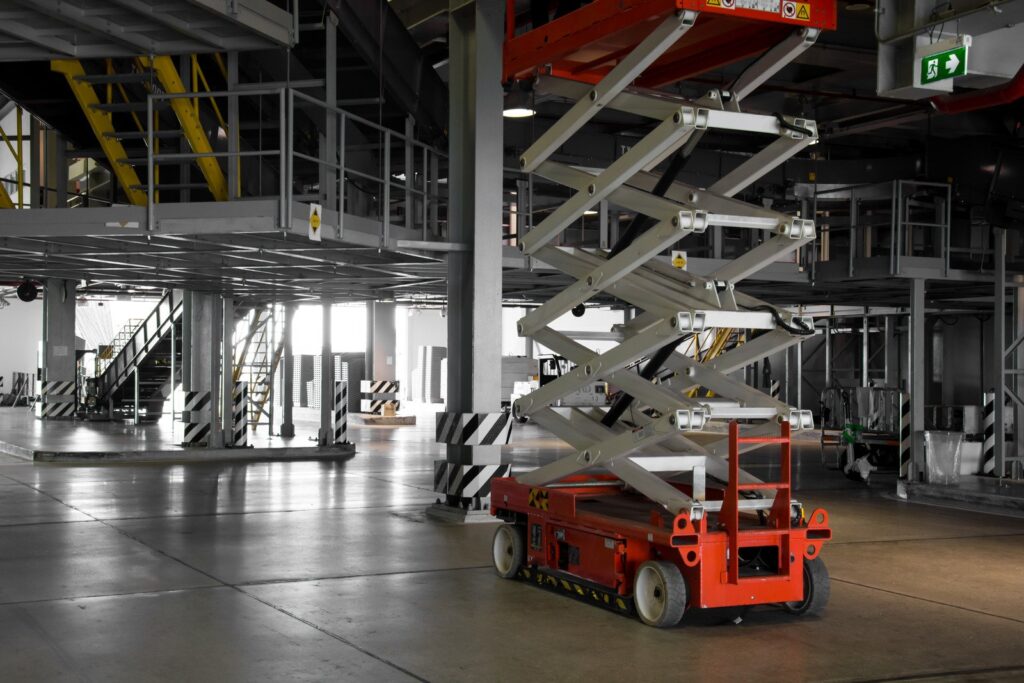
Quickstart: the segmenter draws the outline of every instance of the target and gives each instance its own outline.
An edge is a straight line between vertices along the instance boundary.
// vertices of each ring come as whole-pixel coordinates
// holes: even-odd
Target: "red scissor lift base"
[[[737,463],[739,450],[744,443],[766,443],[779,446],[781,481],[747,486],[777,491],[775,504],[766,516],[739,514],[740,491],[744,489],[737,476],[714,497],[722,502],[721,512],[706,514],[694,525],[687,512],[674,517],[640,494],[626,492],[615,477],[608,475],[570,477],[553,486],[535,487],[518,483],[513,477],[492,480],[492,513],[510,524],[521,537],[525,553],[516,576],[627,613],[633,612],[634,579],[639,567],[649,561],[666,561],[677,567],[685,580],[687,608],[722,608],[781,603],[798,603],[805,599],[805,563],[816,559],[831,536],[827,513],[819,508],[808,517],[793,518],[789,495],[790,447],[789,424],[783,424],[781,436],[767,439],[740,437],[737,423],[730,425],[730,463]],[[691,494],[687,486],[675,484],[683,493]]]

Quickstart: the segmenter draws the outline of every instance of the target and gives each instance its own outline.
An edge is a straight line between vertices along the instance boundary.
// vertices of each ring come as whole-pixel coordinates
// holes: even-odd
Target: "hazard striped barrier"
[[[381,415],[385,404],[392,404],[397,412],[400,407],[400,403],[397,399],[397,393],[399,389],[399,381],[389,380],[361,380],[360,385],[361,397],[360,408],[362,412]]]
[[[983,435],[984,433],[982,458],[983,468],[983,473],[988,474],[993,474],[995,470],[995,392],[987,392],[983,394]]]
[[[440,412],[436,415],[436,442],[455,445],[502,445],[508,443],[512,426],[510,413],[466,413]]]
[[[210,395],[210,391],[191,391],[186,393],[184,402],[183,419],[185,423],[184,434],[184,445],[206,445],[212,427]]]
[[[248,447],[248,441],[248,383],[244,381],[239,381],[234,383],[232,395],[232,430],[231,447]]]
[[[899,448],[900,478],[905,479],[909,477],[910,462],[912,455],[912,433],[910,415],[910,394],[903,391],[900,395],[901,400],[900,417],[900,443]]]
[[[59,381],[44,381],[41,385],[41,406],[39,416],[45,419],[72,418],[77,407],[76,393],[76,384],[75,380],[67,381],[61,380]]]
[[[348,381],[335,381],[334,404],[334,444],[344,444],[348,443],[347,437]]]
[[[363,413],[378,415],[382,413],[385,404],[392,404],[397,412],[400,407],[401,402],[395,399],[374,399],[376,400],[361,399],[360,408]]]
[[[435,460],[434,465],[434,492],[448,496],[459,498],[482,498],[490,495],[491,480],[497,477],[504,477],[510,474],[511,465],[462,465],[449,462],[445,460]]]
[[[781,392],[781,384],[779,380],[774,380],[774,379],[770,381],[769,394],[773,399],[779,399]]]
[[[360,384],[360,389],[362,394],[392,394],[397,393],[400,384],[396,381],[390,380],[362,380]]]

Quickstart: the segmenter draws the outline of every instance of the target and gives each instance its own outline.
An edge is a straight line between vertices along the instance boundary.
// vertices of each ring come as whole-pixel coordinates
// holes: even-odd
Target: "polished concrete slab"
[[[880,476],[866,487],[822,467],[814,445],[802,445],[795,478],[801,501],[829,509],[836,539],[823,553],[833,575],[832,602],[822,618],[792,618],[773,608],[752,609],[738,625],[710,626],[690,621],[667,632],[521,583],[499,579],[490,568],[490,525],[446,525],[427,520],[423,508],[433,501],[431,460],[442,452],[432,441],[432,420],[408,428],[352,427],[359,454],[348,462],[183,463],[88,465],[38,464],[0,455],[0,680],[221,681],[337,680],[517,681],[526,680],[721,680],[725,681],[1020,680],[1024,677],[1024,519],[912,504],[895,499],[893,482]],[[558,445],[537,428],[517,426],[507,458],[519,467],[549,459]],[[770,457],[750,458],[762,475],[771,472]]]
[[[319,412],[311,409],[297,409],[295,436],[286,438],[267,434],[265,429],[250,439],[247,447],[208,449],[183,446],[184,423],[167,413],[159,421],[136,425],[126,421],[60,420],[41,420],[36,418],[30,408],[21,407],[0,409],[0,453],[36,462],[171,462],[213,460],[322,459],[347,458],[354,450],[348,445],[332,445],[320,448],[316,444],[319,425]]]

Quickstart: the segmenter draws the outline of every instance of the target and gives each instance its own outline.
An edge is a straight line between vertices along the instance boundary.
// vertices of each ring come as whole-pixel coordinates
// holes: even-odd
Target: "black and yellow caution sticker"
[[[531,488],[528,497],[528,506],[547,511],[549,508],[549,501],[548,499],[549,493],[546,489]]]
[[[600,606],[618,613],[626,615],[634,615],[634,604],[631,597],[623,597],[614,591],[569,577],[557,576],[534,567],[525,567],[519,571],[518,577],[524,580],[555,592],[567,595],[579,600]]]

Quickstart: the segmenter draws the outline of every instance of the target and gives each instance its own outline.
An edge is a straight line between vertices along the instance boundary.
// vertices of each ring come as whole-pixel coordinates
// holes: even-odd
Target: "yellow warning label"
[[[720,7],[721,5],[721,0],[707,0],[706,2],[706,6],[711,7]]]
[[[686,270],[688,261],[686,252],[684,251],[672,250],[671,262],[673,267],[682,270]]]
[[[811,14],[811,7],[809,3],[801,3],[797,2],[796,5],[796,19],[804,21],[809,21]]]
[[[540,510],[548,510],[548,491],[543,489],[531,488],[528,497],[528,505],[536,508]]]
[[[308,238],[312,241],[321,242],[320,230],[322,221],[322,207],[318,204],[310,204],[309,210],[308,227]]]

